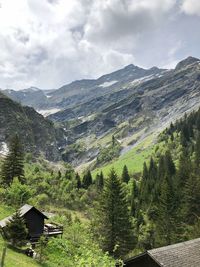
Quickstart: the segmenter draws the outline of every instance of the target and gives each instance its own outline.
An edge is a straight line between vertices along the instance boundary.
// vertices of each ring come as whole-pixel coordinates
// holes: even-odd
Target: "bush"
[[[26,203],[29,199],[31,197],[32,197],[35,191],[31,189],[30,188],[30,187],[24,184],[21,184],[17,178],[14,178],[14,179],[10,187],[4,190],[4,198],[7,204],[8,204],[17,208],[22,205]]]

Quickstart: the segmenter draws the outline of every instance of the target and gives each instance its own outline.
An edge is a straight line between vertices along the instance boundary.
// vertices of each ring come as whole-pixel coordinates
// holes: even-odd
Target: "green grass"
[[[1,206],[0,204],[0,220],[5,219],[3,218],[10,216],[13,212],[14,214],[15,209],[14,211],[13,207],[5,206]]]
[[[114,160],[110,163],[102,167],[95,169],[92,173],[92,174],[94,178],[98,172],[103,171],[104,175],[107,175],[112,167],[114,168],[118,175],[121,175],[123,167],[125,164],[127,166],[130,174],[141,172],[143,168],[143,165],[144,161],[148,161],[149,160],[151,155],[153,154],[155,146],[154,145],[154,136],[150,134],[145,140],[129,151],[117,159]]]
[[[7,248],[5,260],[5,264],[4,267],[40,267],[43,265],[41,265],[35,260],[23,254],[13,250],[14,249]],[[0,257],[1,257],[4,245],[4,242],[1,237],[0,242]]]

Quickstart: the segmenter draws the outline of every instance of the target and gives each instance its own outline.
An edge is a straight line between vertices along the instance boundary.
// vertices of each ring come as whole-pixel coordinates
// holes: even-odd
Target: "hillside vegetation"
[[[55,238],[50,239],[48,243],[41,242],[36,249],[39,256],[35,261],[16,251],[7,239],[9,246],[5,264],[12,264],[12,256],[22,261],[21,265],[53,267],[62,265],[64,267],[81,266],[94,267],[114,267],[117,261],[145,250],[178,242],[198,237],[200,233],[200,192],[199,170],[200,164],[200,110],[187,115],[171,125],[159,135],[156,143],[153,134],[134,148],[117,159],[113,159],[112,164],[106,165],[92,172],[88,169],[81,174],[77,173],[70,164],[53,165],[41,158],[36,159],[31,153],[24,155],[19,136],[14,136],[10,143],[10,150],[6,157],[1,160],[0,218],[9,215],[23,204],[28,203],[52,215],[51,220],[64,226],[64,232],[63,239]],[[113,136],[111,147],[107,146],[108,151],[103,151],[102,154],[121,146]],[[0,241],[0,247],[3,248],[3,241]],[[114,219],[114,227],[111,223]]]

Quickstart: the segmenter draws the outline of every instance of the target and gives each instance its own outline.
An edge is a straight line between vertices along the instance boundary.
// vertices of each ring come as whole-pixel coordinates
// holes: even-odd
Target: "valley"
[[[82,267],[83,262],[89,266],[100,264],[104,267],[113,266],[119,261],[120,267],[126,255],[133,256],[144,250],[167,244],[170,237],[170,243],[197,237],[197,234],[193,232],[198,222],[190,222],[188,218],[193,206],[198,215],[200,210],[192,200],[188,200],[196,180],[199,161],[199,135],[200,65],[198,59],[189,57],[178,64],[174,70],[161,70],[153,68],[147,71],[156,70],[156,74],[140,77],[147,74],[139,68],[131,65],[117,72],[118,78],[123,77],[123,86],[117,85],[115,73],[107,74],[102,87],[104,91],[95,97],[91,92],[97,90],[96,80],[89,81],[78,81],[73,92],[72,85],[62,88],[60,97],[60,89],[48,91],[54,98],[58,95],[54,106],[46,101],[32,107],[27,106],[27,100],[17,100],[16,95],[22,93],[15,90],[15,98],[3,90],[0,94],[1,159],[0,163],[2,187],[0,191],[0,217],[4,218],[9,213],[27,202],[53,216],[53,220],[64,227],[63,239],[54,238],[45,243],[41,239],[36,246],[37,260],[27,259],[22,249],[15,251],[11,241],[8,241],[6,261],[8,267],[13,264],[13,257],[22,262],[21,266],[43,266],[54,267],[57,263],[67,267],[75,265]],[[127,239],[120,244],[119,251],[109,247],[110,236],[104,244],[101,238],[105,233],[103,215],[116,212],[110,208],[103,209],[111,195],[119,210],[123,208],[123,223]],[[85,83],[89,84],[84,97],[72,103],[73,95],[83,91],[78,86],[86,86]],[[27,89],[31,94],[31,102],[39,89]],[[173,206],[171,218],[166,210],[167,205]],[[6,239],[2,236],[0,240],[0,248],[4,248]],[[40,112],[44,114],[47,110],[54,113],[44,116],[36,111],[40,105]],[[130,77],[130,71],[134,73],[139,71],[139,78]],[[179,229],[179,223],[185,223],[186,230]],[[25,150],[20,150],[20,141]],[[198,200],[198,191],[193,196]],[[168,237],[162,234],[169,230]],[[117,190],[115,194],[110,194],[112,190]],[[179,209],[181,219],[177,218]],[[17,135],[10,139],[13,132]],[[189,154],[187,161],[185,152]],[[191,176],[187,170],[191,169]],[[187,211],[185,204],[187,198]],[[103,253],[109,250],[109,254]],[[185,179],[183,184],[181,179]],[[189,181],[194,179],[194,183]],[[162,222],[167,222],[167,226]]]
[[[75,81],[58,89],[43,91],[36,88],[32,88],[21,91],[6,90],[2,92],[8,96],[24,105],[29,105],[35,108],[55,124],[57,128],[62,129],[58,142],[60,158],[70,163],[79,170],[83,170],[85,165],[93,169],[97,167],[95,162],[101,150],[112,143],[112,137],[113,135],[120,144],[119,161],[136,146],[141,144],[145,139],[154,134],[154,142],[156,142],[156,136],[171,123],[175,121],[186,113],[188,113],[199,108],[200,66],[198,58],[189,57],[178,63],[176,68],[171,70],[161,69],[154,67],[146,70],[133,65],[130,65],[122,69],[109,74],[104,75],[96,80],[85,80]]]

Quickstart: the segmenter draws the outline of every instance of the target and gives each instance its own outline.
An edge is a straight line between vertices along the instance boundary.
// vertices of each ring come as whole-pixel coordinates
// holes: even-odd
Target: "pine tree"
[[[2,165],[1,173],[1,177],[2,183],[6,186],[10,186],[14,178],[14,177],[18,178],[20,182],[24,182],[24,156],[23,149],[18,136],[16,134],[11,140],[9,146],[9,152],[5,158]]]
[[[195,167],[197,171],[197,173],[200,165],[200,135],[199,133],[196,140],[195,149]]]
[[[130,218],[130,213],[128,207],[128,205],[121,181],[117,176],[113,168],[106,180],[99,204],[96,210],[96,227],[95,232],[99,233],[102,244],[103,250],[108,252],[116,257],[122,256],[126,254],[129,250],[133,248],[134,244],[134,238],[132,230],[132,226]]]
[[[82,183],[83,188],[87,189],[92,183],[92,176],[90,170],[89,170],[84,174],[83,178]]]
[[[114,148],[116,141],[115,136],[113,134],[112,136],[112,145]]]
[[[187,223],[193,224],[195,221],[200,215],[200,180],[199,176],[198,176],[193,173],[190,176],[190,177],[186,183],[184,194],[184,208],[186,220]]]
[[[59,179],[62,177],[62,174],[60,170],[59,169],[57,176],[58,180]]]
[[[7,224],[5,228],[3,229],[4,237],[4,238],[14,246],[20,247],[26,244],[27,240],[28,231],[24,220],[20,213],[20,211],[16,211],[15,213]]]
[[[102,189],[104,185],[104,178],[102,170],[100,173],[100,177],[99,184]]]
[[[127,166],[125,165],[124,164],[122,175],[122,182],[128,183],[130,179],[130,178]]]
[[[98,190],[102,190],[104,185],[104,179],[102,171],[101,172],[101,173],[96,175],[95,183]]]
[[[190,176],[191,172],[191,166],[192,164],[189,155],[188,150],[184,147],[183,146],[182,151],[179,160],[177,175],[177,177],[179,185],[179,189],[183,192],[184,187]]]
[[[146,162],[144,162],[143,166],[142,181],[141,179],[140,192],[139,197],[140,207],[142,208],[146,206],[146,204],[148,201],[149,194],[148,189],[149,172],[147,166]]]
[[[165,170],[167,177],[172,178],[172,175],[173,177],[176,173],[176,168],[174,163],[170,152],[168,150],[165,155]]]
[[[165,175],[165,159],[163,155],[162,154],[159,158],[158,167],[158,171],[157,176],[159,180],[163,180],[162,179]]]
[[[137,186],[136,181],[134,178],[133,181],[131,193],[131,215],[135,217],[136,215],[137,206],[138,190]]]
[[[79,189],[82,187],[80,176],[77,172],[75,177],[76,181],[78,190]]]
[[[168,177],[162,182],[161,193],[159,200],[158,207],[158,217],[156,223],[157,227],[157,231],[159,235],[159,245],[167,245],[171,244],[180,240],[181,233],[181,229],[179,216],[180,212],[180,200],[177,193],[177,188],[171,183],[171,179],[168,179]]]

